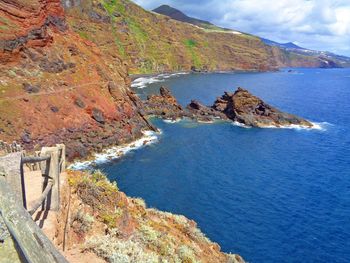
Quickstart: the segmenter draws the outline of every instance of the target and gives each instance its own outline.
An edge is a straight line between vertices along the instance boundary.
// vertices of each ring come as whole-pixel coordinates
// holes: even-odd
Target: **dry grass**
[[[78,201],[82,203],[85,211],[94,211],[94,221],[83,216],[79,211],[74,215],[75,229],[85,234],[86,240],[83,244],[84,251],[90,251],[109,262],[161,262],[178,263],[183,262],[187,263],[204,262],[231,262],[234,257],[220,252],[218,245],[212,242],[196,227],[196,223],[183,216],[159,211],[155,209],[147,209],[144,200],[135,198],[129,198],[119,191],[115,185],[109,182],[101,171],[90,174],[78,172],[71,173],[69,180]],[[105,229],[104,232],[96,232],[94,228]],[[85,196],[96,198],[93,202]],[[101,228],[101,224],[105,226]]]

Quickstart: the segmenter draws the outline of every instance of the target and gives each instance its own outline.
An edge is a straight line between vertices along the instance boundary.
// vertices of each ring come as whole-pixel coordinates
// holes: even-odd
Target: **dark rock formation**
[[[40,91],[40,87],[35,85],[32,85],[28,83],[23,83],[23,89],[28,93],[38,93]]]
[[[31,141],[31,135],[28,131],[24,131],[21,137],[22,142],[26,144],[27,144],[31,143],[32,139]]]
[[[312,127],[313,125],[308,121],[297,116],[287,113],[285,113],[269,105],[245,89],[239,88],[233,93],[226,92],[214,102],[213,106],[206,106],[195,100],[192,100],[190,104],[184,110],[179,104],[171,93],[169,89],[162,87],[160,89],[160,95],[150,95],[145,103],[145,110],[147,115],[154,115],[166,119],[170,119],[174,120],[178,118],[188,117],[201,122],[212,122],[219,119],[224,120],[229,120],[253,127],[278,127],[294,125],[298,125],[306,127]]]
[[[40,67],[43,71],[51,73],[59,73],[63,71],[68,69],[75,68],[76,65],[73,63],[65,63],[63,60],[59,59],[58,59],[51,61],[46,58],[44,58],[39,64]]]
[[[165,87],[161,87],[160,90],[160,95],[152,95],[148,96],[148,97],[144,104],[146,114],[149,115],[153,115],[161,117],[165,119],[170,119],[175,120],[183,117],[187,115],[181,105],[177,102],[176,98],[172,95],[169,89]]]
[[[299,125],[307,127],[311,127],[313,126],[309,121],[288,113],[285,113],[267,104],[259,98],[253,95],[246,90],[239,87],[233,94],[227,92],[221,97],[217,99],[212,107],[217,111],[224,113],[229,119],[242,123],[248,126],[259,127],[266,127],[273,126],[277,127],[295,125]]]
[[[192,100],[190,104],[186,107],[189,112],[190,117],[199,121],[206,122],[210,122],[214,121],[218,119],[224,119],[222,120],[228,119],[225,114],[216,110],[211,107],[206,106],[202,104],[196,100]]]
[[[92,118],[98,122],[102,124],[106,123],[105,122],[105,119],[103,115],[102,111],[96,108],[93,108],[92,111]]]
[[[86,105],[85,104],[82,100],[83,99],[77,98],[75,101],[75,105],[79,107],[80,108],[85,108]]]
[[[59,112],[59,108],[55,106],[51,106],[50,108],[53,113],[55,113]]]

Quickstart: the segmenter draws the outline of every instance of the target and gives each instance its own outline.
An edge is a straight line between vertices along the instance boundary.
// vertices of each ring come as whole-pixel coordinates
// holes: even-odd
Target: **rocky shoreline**
[[[219,121],[226,121],[241,125],[245,127],[270,128],[298,127],[309,128],[313,128],[314,124],[300,117],[287,113],[281,111],[269,105],[259,98],[253,95],[247,90],[239,88],[233,93],[225,92],[222,96],[217,98],[211,106],[207,106],[196,100],[192,100],[185,108],[181,106],[168,88],[161,86],[158,94],[148,96],[146,100],[142,101],[133,93],[132,97],[140,117],[143,123],[147,123],[148,130],[155,133],[159,130],[151,124],[148,119],[152,117],[157,117],[171,122],[175,122],[184,118],[203,123],[213,123]],[[99,126],[101,133],[91,132],[88,128],[80,132],[68,131],[73,137],[64,137],[56,135],[58,140],[64,138],[69,142],[68,153],[68,161],[79,160],[73,163],[71,167],[75,169],[83,169],[95,164],[118,158],[130,150],[144,146],[156,140],[151,135],[151,139],[144,135],[145,126],[139,128],[126,139],[120,140],[121,137],[127,138],[126,135],[121,136],[112,124],[103,123]],[[102,120],[97,116],[97,120]],[[66,130],[64,134],[68,134]],[[52,143],[52,135],[50,139]]]

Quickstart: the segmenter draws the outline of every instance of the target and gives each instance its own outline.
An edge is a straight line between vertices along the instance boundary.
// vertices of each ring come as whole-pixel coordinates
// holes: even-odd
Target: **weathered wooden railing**
[[[6,145],[0,149],[7,155],[0,157],[0,253],[1,247],[7,239],[12,238],[22,261],[43,263],[50,262],[67,262],[33,220],[31,217],[41,206],[43,210],[59,210],[60,204],[60,175],[65,169],[65,145],[56,145],[56,147],[45,147],[34,157],[25,156],[25,152],[18,147],[8,147]],[[27,206],[24,168],[23,166],[29,164],[39,164],[42,176],[42,191],[36,201],[32,204],[29,210]]]

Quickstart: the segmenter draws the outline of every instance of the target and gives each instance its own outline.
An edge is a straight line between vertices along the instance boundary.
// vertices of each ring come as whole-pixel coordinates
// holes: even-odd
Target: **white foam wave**
[[[125,145],[117,146],[104,150],[102,153],[98,153],[94,154],[94,158],[90,161],[79,161],[72,164],[67,168],[74,170],[83,170],[91,168],[91,166],[101,164],[113,160],[120,158],[129,152],[143,147],[149,145],[158,141],[158,137],[156,133],[152,131],[144,131],[143,134],[144,136],[139,139],[135,141]]]
[[[235,127],[236,126],[244,128],[248,128],[246,129],[251,128],[253,127],[249,126],[248,126],[242,123],[235,121],[232,123]]]
[[[280,126],[273,126],[273,125],[261,127],[261,128],[274,129],[286,129],[305,130],[314,130],[325,131],[327,130],[327,126],[329,126],[333,125],[327,122],[311,122],[313,126],[311,127],[309,127],[301,125],[293,125],[295,124]],[[235,121],[234,123],[233,121],[233,125],[245,128],[251,128],[251,127],[241,123]]]
[[[313,125],[312,129],[314,129],[322,131],[326,131],[328,127],[333,126],[334,126],[334,125],[328,122],[311,122]]]
[[[179,73],[164,74],[160,74],[156,76],[148,77],[143,77],[137,78],[132,82],[131,87],[134,88],[138,88],[140,89],[145,88],[150,84],[159,82],[163,82],[167,79],[173,77],[189,74],[188,72],[177,72]]]
[[[156,77],[148,77],[150,78],[145,77],[141,77],[136,79],[132,82],[131,87],[136,88],[144,88],[148,85],[153,83],[162,82],[165,80],[163,79],[159,79]]]
[[[181,121],[181,118],[178,118],[174,120],[172,119],[164,119],[163,121],[170,124],[177,123]]]

